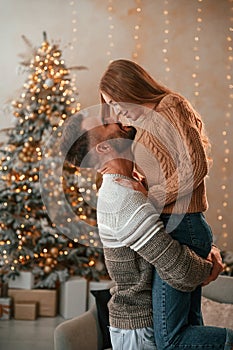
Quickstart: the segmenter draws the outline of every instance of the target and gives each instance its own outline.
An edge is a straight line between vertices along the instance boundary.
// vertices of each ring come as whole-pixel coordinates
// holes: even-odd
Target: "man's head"
[[[124,126],[119,123],[115,123],[104,125],[99,125],[89,129],[89,130],[84,129],[83,124],[83,116],[79,114],[68,119],[64,126],[60,145],[62,153],[69,162],[76,166],[84,168],[97,168],[107,161],[118,158],[124,158],[126,154],[130,152],[132,142],[136,134],[136,129],[131,126]]]

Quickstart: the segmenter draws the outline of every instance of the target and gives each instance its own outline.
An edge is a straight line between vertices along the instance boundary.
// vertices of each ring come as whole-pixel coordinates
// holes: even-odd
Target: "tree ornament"
[[[54,80],[50,78],[47,78],[45,81],[43,86],[45,89],[50,88],[54,86]]]
[[[48,257],[47,259],[46,257],[45,265],[49,265],[47,266],[52,265],[53,261],[53,258],[52,257]]]
[[[49,274],[52,270],[51,267],[46,265],[45,267],[44,265],[44,272],[45,274]]]
[[[53,257],[57,258],[55,257],[59,257],[58,256],[59,251],[57,247],[54,247],[50,249],[50,253]]]

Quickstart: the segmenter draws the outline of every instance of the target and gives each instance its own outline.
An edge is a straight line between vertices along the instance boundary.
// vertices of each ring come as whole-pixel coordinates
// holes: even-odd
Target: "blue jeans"
[[[201,311],[201,286],[197,287],[193,292],[182,292],[173,288],[161,279],[155,269],[154,273],[152,290],[153,312],[153,318],[155,339],[158,350],[183,349],[190,349],[233,350],[233,331],[225,328],[204,326]],[[182,244],[186,244],[200,256],[206,257],[211,249],[212,241],[212,232],[202,213],[193,213],[184,215],[174,214],[170,215],[162,214],[161,218],[165,226],[173,238],[177,240]]]

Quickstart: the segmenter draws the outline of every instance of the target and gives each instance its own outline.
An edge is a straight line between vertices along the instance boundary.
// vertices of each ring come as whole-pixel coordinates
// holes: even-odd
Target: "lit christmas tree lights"
[[[23,92],[18,100],[12,102],[14,114],[17,119],[14,127],[8,131],[8,140],[0,150],[0,276],[3,281],[13,277],[22,271],[31,271],[36,277],[35,287],[44,288],[54,288],[62,280],[73,274],[82,276],[92,279],[98,279],[100,275],[105,275],[106,271],[103,261],[102,250],[94,246],[88,247],[81,243],[85,242],[86,232],[80,233],[81,238],[72,240],[59,232],[55,225],[50,218],[41,197],[39,178],[43,149],[51,133],[61,126],[66,119],[80,110],[80,104],[77,100],[78,93],[75,87],[70,83],[69,70],[65,65],[62,54],[57,45],[50,45],[44,32],[44,39],[41,46],[37,49],[33,49],[33,57],[29,64],[30,73],[24,85]],[[64,175],[62,179],[65,196],[78,217],[82,220],[95,225],[95,210],[86,204],[77,188],[77,176],[82,176],[77,169],[66,164],[64,168]],[[46,176],[53,178],[53,164]],[[92,174],[88,173],[82,180],[87,183]],[[52,196],[56,195],[56,184],[49,183],[54,192]],[[88,191],[89,195],[96,196],[93,186]],[[30,44],[24,36],[25,43]],[[79,70],[85,67],[74,67]]]

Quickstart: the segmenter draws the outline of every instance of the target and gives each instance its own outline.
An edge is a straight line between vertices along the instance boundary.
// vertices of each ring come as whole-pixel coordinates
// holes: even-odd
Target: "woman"
[[[200,116],[185,98],[158,83],[141,67],[132,61],[121,59],[112,62],[103,75],[100,82],[100,90],[102,106],[102,116],[105,123],[111,122],[109,116],[124,120],[138,128],[134,151],[135,161],[137,165],[137,173],[144,175],[148,188],[148,193],[143,186],[138,187],[137,182],[131,182],[119,179],[119,183],[142,191],[146,193],[157,209],[161,212],[160,216],[170,234],[182,244],[186,244],[202,257],[212,257],[213,262],[216,262],[214,271],[210,280],[215,279],[222,270],[222,265],[217,249],[212,246],[212,233],[203,213],[207,208],[205,181],[211,162],[209,155],[210,144]],[[153,285],[153,301],[154,333],[158,349],[172,349],[182,347],[191,348],[195,346],[200,349],[210,345],[212,349],[233,349],[233,332],[229,330],[205,327],[199,327],[203,325],[201,310],[201,285],[194,292],[184,293],[171,287],[161,279],[155,269]]]

